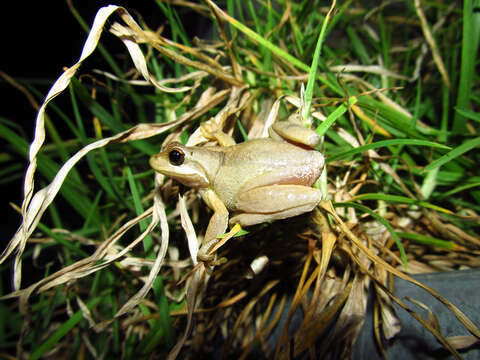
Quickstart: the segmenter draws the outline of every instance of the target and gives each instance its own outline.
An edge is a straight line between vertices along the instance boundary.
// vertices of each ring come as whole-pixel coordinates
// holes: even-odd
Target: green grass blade
[[[317,127],[315,131],[321,136],[323,136],[336,120],[340,118],[348,109],[348,107],[346,104],[342,104],[335,110]],[[356,97],[350,97],[349,100],[350,105],[354,105],[356,102]]]
[[[413,139],[392,139],[390,140],[384,140],[372,143],[355,148],[332,155],[327,158],[327,162],[329,162],[341,159],[345,159],[356,154],[362,153],[368,150],[373,149],[384,147],[399,145],[406,145],[423,146],[436,148],[441,149],[451,149],[448,146],[434,142],[430,141]]]
[[[140,192],[138,188],[137,183],[135,180],[130,167],[126,166],[125,170],[132,197],[134,203],[135,209],[137,216],[142,214],[144,212],[144,208],[141,201]],[[147,235],[143,241],[144,249],[147,255],[147,259],[154,259],[155,255],[153,251],[153,240],[150,235]],[[139,223],[141,231],[145,231],[148,225],[148,220],[144,219]]]
[[[420,244],[429,246],[442,248],[450,250],[454,249],[455,245],[456,244],[452,242],[439,239],[420,234],[401,232],[397,232],[398,236],[402,238],[409,239],[414,241]]]
[[[329,22],[331,13],[334,5],[332,7],[323,21],[317,41],[314,53],[312,62],[310,67],[308,80],[306,89],[305,94],[305,108],[303,109],[302,118],[304,123],[308,123],[310,112],[311,104],[313,96],[313,92],[319,59],[320,57],[322,44],[325,38],[327,26]]]
[[[39,359],[43,356],[57,343],[75,327],[83,318],[83,314],[81,310],[78,310],[49,337],[43,344],[34,350],[28,360],[35,360]],[[88,303],[87,305],[90,309],[100,303],[103,297],[98,297]]]
[[[74,181],[71,177],[67,177],[59,191],[59,192],[70,204],[77,213],[83,217],[87,214],[92,204],[84,194],[88,194],[88,190],[81,184]],[[0,137],[2,137],[14,147],[15,151],[26,158],[28,155],[29,143],[24,139],[7,127],[0,123]],[[51,181],[60,169],[60,165],[59,165],[48,157],[40,153],[38,157],[38,165],[37,169],[39,173],[43,175],[47,180]]]
[[[369,54],[366,46],[359,36],[358,35],[356,31],[352,26],[348,26],[346,29],[347,34],[349,38],[351,44],[351,48],[354,53],[358,58],[360,61],[360,63],[367,65],[371,64],[371,62]]]
[[[369,193],[365,194],[362,194],[354,197],[354,200],[373,200],[384,201],[392,203],[401,203],[415,205],[427,208],[441,212],[449,214],[454,214],[450,210],[431,204],[427,202],[409,198],[407,197],[395,195],[376,193]]]
[[[465,142],[459,146],[448,152],[448,153],[437,159],[425,167],[424,171],[429,171],[436,168],[441,166],[451,161],[469,151],[476,147],[480,146],[480,137],[475,138]]]
[[[306,72],[310,72],[310,67],[290,54],[266,39],[248,27],[229,15],[222,12],[222,13],[226,20],[240,31],[273,53],[282,58],[296,67]],[[343,96],[342,90],[335,84],[330,81],[326,78],[322,76],[317,76],[317,79],[327,86],[332,90]],[[212,5],[219,11],[221,11],[216,5]],[[209,3],[212,4],[210,0]]]
[[[408,267],[407,259],[404,247],[403,246],[399,237],[392,227],[388,221],[367,207],[360,204],[355,203],[351,202],[347,202],[343,203],[333,203],[334,207],[352,207],[369,214],[376,220],[386,227],[389,232],[394,240],[399,250],[401,258],[403,263],[406,268]]]
[[[439,130],[431,129],[424,129],[420,127],[414,127],[412,121],[412,117],[405,114],[390,106],[372,98],[366,96],[358,97],[358,106],[364,110],[367,115],[377,120],[379,125],[387,129],[389,132],[398,137],[404,137],[408,136],[417,139],[428,139],[419,131],[428,131],[432,133]]]
[[[170,2],[157,1],[156,2],[166,16],[169,22],[172,32],[172,39],[174,42],[178,42],[178,37],[180,37],[184,45],[190,46],[190,41],[187,36],[184,28],[175,10],[171,5]]]
[[[467,109],[459,108],[455,108],[455,111],[464,117],[475,121],[478,122],[480,122],[480,113],[472,111]]]
[[[460,77],[456,107],[468,109],[469,107],[472,90],[473,81],[475,77],[477,58],[478,50],[480,34],[480,12],[474,10],[480,8],[480,0],[464,0],[463,15],[462,42],[462,46],[460,72]],[[461,113],[455,112],[452,128],[454,131],[461,132],[466,130],[466,119]]]
[[[457,193],[470,189],[477,187],[480,187],[480,181],[476,181],[478,182],[475,182],[459,186],[452,189],[446,192],[441,193],[440,195],[435,198],[439,199],[442,199],[447,198]]]

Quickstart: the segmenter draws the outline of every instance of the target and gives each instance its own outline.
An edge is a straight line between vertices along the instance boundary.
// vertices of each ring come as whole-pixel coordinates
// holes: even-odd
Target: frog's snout
[[[149,164],[152,169],[157,170],[156,168],[158,163],[158,158],[159,154],[157,153],[158,154],[153,154],[149,159]]]

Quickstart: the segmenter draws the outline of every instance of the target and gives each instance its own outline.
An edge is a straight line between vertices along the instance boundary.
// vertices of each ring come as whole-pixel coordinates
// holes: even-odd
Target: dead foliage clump
[[[369,291],[373,288],[375,338],[380,350],[385,354],[384,339],[392,339],[401,329],[393,304],[406,310],[436,337],[439,342],[459,359],[458,349],[479,341],[480,331],[460,310],[437,292],[414,279],[413,274],[479,267],[480,241],[475,233],[461,228],[452,218],[468,221],[479,218],[474,209],[451,209],[431,203],[416,181],[417,168],[400,156],[381,146],[369,146],[375,141],[393,141],[401,139],[376,110],[366,105],[377,104],[402,117],[418,122],[426,132],[431,127],[417,119],[398,101],[391,100],[399,87],[379,87],[354,74],[360,73],[404,81],[416,81],[428,50],[433,56],[428,68],[437,70],[448,88],[452,85],[432,35],[443,23],[441,18],[437,26],[429,27],[419,2],[415,3],[419,18],[418,30],[425,32],[412,44],[417,50],[416,66],[408,77],[393,66],[346,64],[329,66],[329,76],[322,73],[315,79],[324,97],[313,99],[308,120],[315,127],[332,120],[333,108],[342,109],[345,123],[330,122],[329,131],[350,147],[344,153],[328,154],[334,148],[325,137],[322,147],[328,162],[319,186],[325,191],[326,199],[310,214],[247,229],[247,234],[234,227],[215,252],[227,261],[211,270],[197,262],[196,255],[210,214],[194,190],[186,189],[156,173],[154,186],[140,202],[149,207],[137,216],[123,215],[104,232],[104,238],[82,236],[66,229],[55,229],[69,241],[93,247],[95,251],[22,289],[22,260],[26,247],[50,243],[53,237],[37,235],[39,222],[57,195],[67,176],[83,157],[100,149],[163,135],[163,146],[188,134],[187,145],[214,145],[208,129],[219,129],[237,138],[264,137],[272,123],[291,114],[302,114],[308,101],[301,83],[308,82],[308,69],[282,55],[285,44],[272,49],[272,68],[267,70],[257,65],[261,54],[253,47],[245,47],[227,29],[231,25],[242,31],[237,20],[208,0],[202,3],[169,0],[170,5],[187,7],[217,21],[220,41],[195,40],[188,46],[163,37],[161,30],[155,31],[139,25],[125,9],[112,5],[99,9],[78,62],[66,70],[51,88],[38,112],[34,138],[30,146],[24,189],[25,197],[20,209],[22,224],[1,256],[1,262],[14,256],[14,290],[2,299],[16,299],[24,321],[17,347],[18,355],[24,354],[23,344],[32,328],[30,298],[37,296],[54,297],[56,287],[63,286],[76,297],[76,305],[70,299],[65,313],[72,320],[75,307],[96,333],[112,333],[115,326],[121,330],[125,347],[129,335],[134,334],[140,339],[147,338],[153,324],[165,315],[151,297],[153,287],[157,292],[159,276],[163,279],[162,288],[168,302],[182,305],[166,310],[179,337],[169,356],[193,357],[197,353],[246,358],[253,352],[272,358],[296,358],[308,353],[311,358],[348,358],[365,319]],[[121,79],[107,72],[96,73],[113,81],[153,87],[160,93],[184,95],[175,108],[188,109],[162,123],[142,123],[84,146],[65,162],[49,185],[38,190],[35,184],[39,155],[45,145],[45,111],[48,103],[67,88],[84,60],[93,53],[103,29],[107,29],[124,43],[134,66],[129,78]],[[451,311],[470,334],[462,339],[444,337],[434,315],[424,320],[393,290],[396,276],[424,289]],[[120,307],[110,311],[110,316],[82,298],[79,282],[117,265],[131,279]],[[192,70],[179,77],[158,79],[149,72],[148,60],[155,55]],[[273,33],[294,22],[291,2],[287,1]],[[101,357],[90,341],[94,334],[80,327],[77,331],[91,353]],[[271,79],[270,88],[263,83],[256,87],[244,79],[249,76],[264,76]],[[69,345],[60,341],[51,347],[51,354],[68,351]],[[385,195],[385,181],[403,195]],[[364,17],[365,26],[373,33],[370,21],[374,16],[373,10]],[[427,146],[429,141],[410,138],[410,145]],[[150,256],[138,248],[152,240]],[[142,232],[137,236],[127,235],[139,226]],[[238,61],[239,54],[251,60],[249,64]],[[151,352],[166,355],[166,347]],[[428,237],[432,241],[427,247],[423,243]],[[357,91],[354,96],[344,88]]]

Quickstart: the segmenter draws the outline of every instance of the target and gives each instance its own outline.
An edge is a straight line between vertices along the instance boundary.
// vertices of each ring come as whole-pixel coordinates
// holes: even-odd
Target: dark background
[[[4,10],[0,27],[2,38],[2,53],[0,57],[0,70],[21,83],[30,82],[45,95],[62,72],[64,67],[69,67],[77,62],[82,50],[87,34],[72,14],[66,0],[55,0],[46,2],[34,1],[30,2],[20,1],[9,2],[8,10]],[[98,9],[111,3],[125,7],[138,22],[140,18],[151,28],[155,29],[166,21],[162,12],[155,0],[135,1],[92,1],[74,0],[73,4],[87,24],[91,25]],[[0,78],[0,86],[1,104],[0,117],[16,123],[21,128],[30,143],[33,137],[36,113],[24,94]],[[21,223],[20,215],[15,212],[8,203],[12,202],[20,206],[23,198],[23,177],[2,186],[1,216],[0,227],[1,232],[0,243],[0,252],[3,250]],[[128,56],[126,49],[120,40],[104,30],[100,41],[111,54],[121,54]],[[84,74],[95,68],[99,69],[110,70],[97,49],[83,64],[78,74]],[[199,15],[184,12],[179,15],[190,33],[195,33],[198,28]],[[54,103],[63,109],[68,114],[72,114],[68,91],[55,99]],[[0,153],[7,153],[27,166],[27,160],[6,147],[6,141],[0,136]],[[164,34],[168,37],[168,25]],[[108,20],[107,25],[113,23],[113,20]],[[43,100],[36,98],[40,105]],[[38,183],[35,190],[39,189]]]
[[[61,74],[63,68],[73,65],[78,59],[81,53],[82,47],[87,35],[70,11],[65,0],[56,0],[46,2],[34,1],[30,2],[20,1],[9,2],[8,10],[4,10],[0,25],[3,47],[0,59],[0,70],[21,83],[27,82],[35,84],[36,88],[46,94],[49,88]],[[36,112],[23,93],[1,79],[0,84],[0,93],[2,101],[0,116],[14,122],[22,128],[30,143],[33,137]],[[2,185],[1,213],[2,213],[0,246],[2,250],[15,232],[20,222],[20,217],[10,206],[9,201],[21,206],[23,195],[23,179],[19,179],[11,183]],[[74,1],[74,5],[88,24],[92,24],[96,12],[100,7],[109,4],[105,1]],[[101,66],[101,55],[94,53],[91,60],[80,71],[88,71],[89,67]],[[60,97],[55,102],[65,110],[69,109],[68,96]],[[108,48],[109,44],[117,42],[111,34],[104,34],[101,39]],[[5,145],[5,140],[0,138],[1,153],[10,151]],[[16,154],[10,154],[24,162],[26,169],[27,161]],[[136,3],[141,3],[155,5],[150,1]],[[128,1],[118,4],[128,6]],[[36,99],[39,104],[43,101]],[[116,48],[122,44],[115,44]]]

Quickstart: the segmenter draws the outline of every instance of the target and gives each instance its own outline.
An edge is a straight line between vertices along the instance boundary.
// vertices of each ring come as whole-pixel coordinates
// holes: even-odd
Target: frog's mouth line
[[[194,188],[204,188],[209,186],[210,182],[208,178],[205,174],[203,167],[197,164],[196,169],[188,171],[187,167],[182,165],[180,166],[172,166],[173,170],[165,169],[161,171],[164,175],[176,180],[186,186]]]

